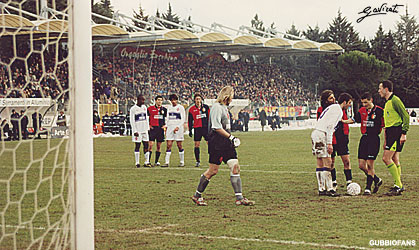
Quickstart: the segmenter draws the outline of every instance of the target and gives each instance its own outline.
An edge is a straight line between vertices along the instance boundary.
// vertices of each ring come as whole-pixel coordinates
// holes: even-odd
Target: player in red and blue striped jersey
[[[195,168],[200,166],[200,142],[203,136],[203,139],[208,142],[208,121],[210,110],[209,106],[203,103],[203,97],[199,94],[195,94],[194,100],[195,104],[189,109],[188,122],[189,132],[189,136],[192,137],[192,128],[194,131],[194,151],[196,162]]]
[[[162,106],[163,97],[159,95],[155,97],[155,105],[148,107],[147,111],[149,118],[149,123],[150,127],[149,134],[149,144],[150,162],[151,160],[152,148],[155,140],[156,142],[156,150],[155,161],[154,166],[160,166],[159,159],[161,152],[161,145],[164,140],[164,132],[166,125],[167,109]]]
[[[364,191],[364,195],[370,195],[373,181],[375,185],[373,193],[376,193],[383,182],[375,173],[374,168],[374,162],[379,152],[380,143],[380,139],[379,135],[384,127],[384,112],[382,108],[373,103],[373,99],[371,94],[367,92],[361,96],[361,101],[363,106],[355,115],[354,119],[343,120],[344,123],[355,123],[353,122],[361,123],[361,130],[362,136],[359,143],[358,154],[359,168],[366,174],[367,178],[366,187]]]

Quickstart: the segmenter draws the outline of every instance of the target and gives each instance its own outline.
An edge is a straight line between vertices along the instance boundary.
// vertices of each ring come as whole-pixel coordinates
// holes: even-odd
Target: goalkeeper
[[[254,201],[251,201],[243,197],[242,192],[242,185],[240,175],[240,169],[235,148],[240,145],[240,140],[232,135],[230,133],[230,118],[227,107],[231,102],[234,95],[234,91],[232,87],[226,85],[220,92],[218,96],[217,101],[212,107],[209,120],[209,138],[208,142],[209,162],[209,168],[202,174],[196,191],[192,198],[195,204],[199,206],[205,206],[207,205],[201,196],[212,177],[217,174],[220,165],[222,161],[228,165],[230,169],[230,179],[236,198],[235,205],[246,205],[244,206],[254,205]]]

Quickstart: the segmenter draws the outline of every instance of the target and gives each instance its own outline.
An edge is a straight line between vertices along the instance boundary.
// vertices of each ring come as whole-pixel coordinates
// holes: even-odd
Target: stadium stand
[[[181,100],[192,103],[193,93],[200,92],[207,98],[216,98],[216,94],[224,85],[231,84],[235,87],[235,99],[249,99],[257,106],[304,105],[315,100],[314,94],[303,87],[301,83],[291,78],[287,73],[282,71],[279,66],[238,61],[234,62],[227,62],[221,55],[201,56],[192,56],[188,55],[180,55],[178,60],[169,61],[161,59],[154,60],[150,69],[151,60],[146,58],[137,60],[133,63],[133,59],[119,58],[110,59],[105,56],[95,56],[94,63],[101,75],[94,80],[94,98],[104,104],[109,99],[127,98],[125,87],[132,92],[133,88],[149,84],[153,95],[159,94],[167,98],[170,93],[178,93]]]

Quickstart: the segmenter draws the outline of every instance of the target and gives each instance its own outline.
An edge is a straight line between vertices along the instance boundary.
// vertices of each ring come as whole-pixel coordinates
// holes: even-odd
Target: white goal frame
[[[73,191],[72,214],[72,231],[71,235],[72,249],[87,250],[94,250],[94,202],[93,143],[92,116],[93,112],[92,87],[92,42],[91,19],[91,0],[69,0],[69,66],[70,96],[70,102],[72,122],[70,134],[70,165],[74,171],[72,176],[73,180],[70,184]]]

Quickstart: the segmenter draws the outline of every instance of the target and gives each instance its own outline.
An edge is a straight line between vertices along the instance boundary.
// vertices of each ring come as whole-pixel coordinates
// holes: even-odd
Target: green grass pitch
[[[382,149],[376,163],[376,174],[385,180],[377,195],[332,198],[318,196],[315,172],[316,162],[311,153],[310,130],[233,133],[243,142],[238,149],[244,195],[257,203],[252,207],[236,206],[233,190],[230,183],[228,167],[223,163],[217,176],[212,178],[203,196],[208,203],[208,207],[197,207],[190,199],[196,189],[200,176],[208,165],[207,145],[201,142],[201,153],[202,167],[194,168],[193,140],[186,135],[184,143],[186,166],[182,168],[178,167],[179,159],[177,147],[172,149],[171,166],[167,168],[134,168],[134,144],[129,137],[94,138],[95,240],[96,249],[324,249],[370,249],[370,240],[415,240],[418,245],[419,227],[417,221],[419,213],[419,175],[417,150],[419,146],[419,126],[412,126],[408,134],[408,140],[401,155],[402,177],[406,190],[401,197],[382,196],[392,186],[392,177],[381,160]],[[65,140],[38,140],[19,143],[7,142],[0,144],[0,216],[2,221],[0,235],[0,249],[11,249],[15,243],[18,249],[23,249],[30,238],[30,231],[24,226],[16,227],[20,221],[29,221],[36,208],[32,201],[37,200],[38,209],[45,207],[33,219],[33,236],[38,237],[45,233],[45,225],[59,220],[66,198],[49,198],[60,193],[66,193],[66,188],[61,190],[68,178],[65,174],[66,160],[63,153],[67,145]],[[359,128],[351,128],[350,137],[351,162],[354,181],[365,187],[365,176],[357,167],[357,149],[360,136]],[[345,182],[342,162],[338,157],[337,164],[338,192],[343,193],[345,188],[341,185]],[[164,162],[165,142],[159,162]],[[9,234],[14,231],[18,232],[14,240]],[[54,161],[59,167],[54,169],[50,167]],[[26,193],[22,188],[26,181]],[[141,163],[145,159],[141,153]],[[395,246],[398,250],[404,246]]]
[[[201,144],[201,157],[204,164],[201,168],[194,168],[193,140],[186,136],[184,144],[186,167],[182,168],[177,167],[179,160],[177,148],[172,149],[171,165],[168,169],[156,168],[134,168],[133,144],[128,137],[95,139],[95,233],[97,249],[278,249],[368,248],[370,240],[418,240],[419,228],[417,224],[419,180],[418,159],[416,151],[419,147],[419,127],[413,126],[408,134],[408,140],[401,155],[403,181],[407,191],[398,197],[388,197],[381,195],[392,186],[392,178],[381,160],[382,149],[376,163],[376,173],[385,181],[377,195],[333,198],[317,196],[317,182],[315,176],[315,159],[311,153],[310,130],[236,133],[243,143],[238,149],[244,196],[257,201],[254,207],[234,206],[234,194],[229,179],[229,171],[226,165],[222,165],[217,176],[213,177],[203,196],[208,203],[207,207],[196,207],[190,199],[196,188],[200,176],[206,168],[208,157],[205,143]],[[352,128],[350,134],[351,163],[354,181],[365,187],[365,176],[357,166],[357,149],[360,136],[359,128]],[[342,161],[337,159],[337,178],[340,185],[345,182]],[[339,185],[338,193],[345,189]],[[164,162],[164,152],[159,161]]]

